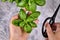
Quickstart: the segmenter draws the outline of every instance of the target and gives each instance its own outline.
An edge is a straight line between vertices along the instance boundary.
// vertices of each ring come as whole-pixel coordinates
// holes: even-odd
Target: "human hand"
[[[19,27],[16,26],[12,24],[12,20],[17,19],[18,19],[18,15],[14,16],[13,16],[10,22],[10,40],[27,40],[27,38],[29,34],[25,32]],[[38,20],[33,21],[37,24],[39,20]]]
[[[48,36],[48,40],[60,40],[60,23],[56,23],[53,25],[57,27],[55,28],[57,28],[55,33],[54,34],[49,24],[48,23],[44,26],[46,26],[46,31]]]
[[[17,19],[18,19],[18,15],[14,16],[13,16],[10,23],[10,40],[27,40],[27,38],[29,34],[25,32],[19,27],[16,26],[12,24],[12,20]]]

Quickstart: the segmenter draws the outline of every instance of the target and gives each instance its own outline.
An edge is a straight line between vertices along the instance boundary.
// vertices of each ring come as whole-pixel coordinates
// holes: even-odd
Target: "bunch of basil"
[[[12,3],[15,1],[17,6],[20,7],[21,7],[20,11],[19,12],[18,16],[19,18],[12,21],[13,24],[19,27],[23,28],[24,31],[28,33],[30,33],[32,31],[32,27],[37,27],[37,26],[33,21],[37,19],[39,18],[37,17],[41,14],[40,13],[39,11],[36,11],[37,5],[40,6],[41,6],[45,5],[46,1],[44,0],[0,0],[4,2],[7,1],[8,1]],[[29,14],[25,12],[24,9],[21,9],[24,8],[28,11],[29,11],[33,12],[28,16],[27,14]]]
[[[41,6],[45,5],[46,1],[44,0],[0,0],[4,2],[6,1],[11,2],[11,3],[16,2],[16,5],[19,7],[25,7],[28,11],[32,11],[32,12],[36,11],[37,5]]]

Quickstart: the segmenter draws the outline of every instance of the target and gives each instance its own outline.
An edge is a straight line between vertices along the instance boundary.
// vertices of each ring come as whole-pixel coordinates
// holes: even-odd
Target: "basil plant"
[[[25,32],[30,33],[32,31],[32,27],[37,27],[37,26],[33,21],[37,19],[40,14],[40,12],[38,11],[33,12],[28,16],[24,10],[22,9],[20,9],[20,11],[18,15],[19,17],[19,19],[16,19],[12,21],[13,24],[20,27],[24,29]]]
[[[37,27],[37,24],[34,23],[35,20],[38,19],[38,18],[40,14],[40,12],[35,10],[37,9],[37,5],[40,6],[44,6],[46,2],[45,0],[0,0],[3,2],[7,2],[5,1],[12,2],[10,3],[16,2],[16,5],[21,8],[18,14],[18,19],[13,20],[12,23],[14,25],[22,28],[25,32],[30,33],[32,30],[32,28]],[[26,11],[32,12],[29,16],[27,12],[26,14]],[[23,8],[27,9],[26,10],[25,12]]]

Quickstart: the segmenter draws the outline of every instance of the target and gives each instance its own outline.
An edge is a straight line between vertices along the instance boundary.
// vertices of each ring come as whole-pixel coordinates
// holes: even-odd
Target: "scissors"
[[[43,21],[42,29],[42,33],[43,37],[48,38],[48,36],[46,30],[44,26],[47,21],[49,20],[49,24],[50,24],[52,30],[54,31],[56,31],[56,29],[54,30],[52,29],[52,25],[55,23],[55,19],[57,15],[58,11],[60,7],[60,3],[59,5],[52,17],[50,17],[46,18],[44,22]]]

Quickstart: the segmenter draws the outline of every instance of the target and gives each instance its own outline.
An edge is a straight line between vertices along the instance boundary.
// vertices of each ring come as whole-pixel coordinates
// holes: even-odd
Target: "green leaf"
[[[2,2],[6,2],[8,0],[1,0]]]
[[[21,0],[18,4],[17,2],[17,6],[22,7],[24,7],[26,2],[26,0]]]
[[[35,21],[37,19],[40,14],[40,12],[38,11],[34,12],[29,16],[32,17]]]
[[[33,0],[29,0],[28,5],[29,3],[29,11],[33,11],[32,12],[36,11],[36,7],[37,7],[34,1]]]
[[[29,10],[29,6],[30,5],[26,4],[25,5],[26,10],[30,11]]]
[[[26,2],[27,4],[29,0],[26,0]]]
[[[22,0],[15,0],[16,3],[18,3]]]
[[[13,3],[14,0],[7,0],[12,3]]]
[[[40,6],[44,6],[46,2],[46,0],[35,0],[35,3]]]
[[[12,24],[16,26],[19,26],[19,22],[21,22],[21,20],[17,19],[16,19],[12,21]]]
[[[25,20],[26,18],[26,14],[24,10],[22,9],[20,9],[19,15],[22,20]]]
[[[24,27],[25,24],[24,21],[20,22],[19,25],[20,27]]]
[[[33,21],[34,19],[33,18],[29,16],[26,21],[29,22]]]
[[[30,33],[32,31],[32,27],[28,24],[24,26],[24,31],[28,33]]]
[[[34,12],[28,17],[26,21],[29,22],[36,20],[40,14],[40,13],[41,12],[37,11],[35,12]]]
[[[32,22],[28,23],[33,27],[37,27],[36,23]]]

